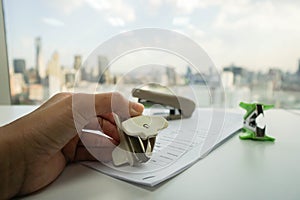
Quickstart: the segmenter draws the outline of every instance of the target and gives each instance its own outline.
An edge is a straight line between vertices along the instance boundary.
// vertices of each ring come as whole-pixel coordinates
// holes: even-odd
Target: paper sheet
[[[152,157],[149,161],[138,166],[126,166],[116,167],[111,163],[107,163],[103,164],[98,162],[83,162],[84,165],[111,176],[124,180],[148,186],[154,186],[172,177],[186,169],[194,163],[209,154],[209,152],[218,146],[230,136],[242,127],[243,123],[243,119],[242,114],[229,112],[225,112],[224,110],[204,109],[196,109],[192,117],[188,119],[169,121],[169,127],[158,133],[158,135]]]

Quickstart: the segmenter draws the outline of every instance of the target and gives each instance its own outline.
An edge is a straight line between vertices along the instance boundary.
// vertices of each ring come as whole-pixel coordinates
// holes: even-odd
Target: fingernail
[[[143,104],[137,103],[133,103],[132,106],[132,110],[134,114],[141,114],[143,112],[144,108]]]

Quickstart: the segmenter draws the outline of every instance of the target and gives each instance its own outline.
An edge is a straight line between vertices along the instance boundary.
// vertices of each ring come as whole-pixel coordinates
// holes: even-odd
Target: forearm
[[[22,154],[22,147],[18,141],[17,143],[18,138],[18,134],[12,130],[10,124],[4,127],[0,127],[0,185],[0,199],[8,199],[18,194],[19,191],[22,186],[22,182],[24,181],[24,177],[25,169],[24,160]]]

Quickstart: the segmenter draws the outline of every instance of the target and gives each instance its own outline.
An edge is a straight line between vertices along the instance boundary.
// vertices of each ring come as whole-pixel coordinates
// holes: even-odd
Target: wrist
[[[7,125],[0,128],[0,158],[1,162],[0,167],[0,199],[6,199],[11,198],[19,193],[23,183],[25,170],[24,166],[24,160],[22,152],[22,144],[18,141],[19,139],[17,135],[18,133],[11,129],[11,125]]]

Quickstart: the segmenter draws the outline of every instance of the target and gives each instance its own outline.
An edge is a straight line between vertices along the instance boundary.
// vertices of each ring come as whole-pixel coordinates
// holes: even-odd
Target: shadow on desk
[[[81,163],[76,163],[67,166],[60,176],[53,182],[49,185],[42,189],[34,193],[27,196],[22,197],[22,199],[56,199],[61,196],[64,200],[69,199],[104,199],[107,197],[111,198],[112,196],[119,197],[123,195],[125,199],[129,199],[128,192],[134,190],[135,192],[134,196],[138,199],[141,199],[145,197],[145,193],[151,193],[160,187],[168,182],[168,180],[154,187],[143,186],[129,182],[123,181],[98,172],[80,164]],[[112,193],[116,193],[115,195]]]

